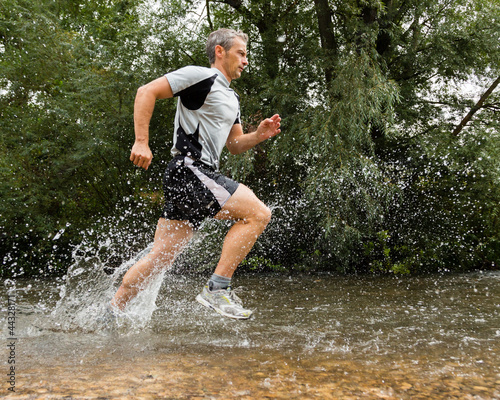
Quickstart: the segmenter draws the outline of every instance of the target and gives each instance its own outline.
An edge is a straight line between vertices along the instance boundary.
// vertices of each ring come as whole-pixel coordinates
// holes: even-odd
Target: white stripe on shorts
[[[184,160],[185,165],[189,168],[212,193],[218,202],[221,208],[222,208],[229,199],[231,195],[224,187],[220,185],[212,179],[204,174],[194,165],[194,161],[189,157],[185,157]]]

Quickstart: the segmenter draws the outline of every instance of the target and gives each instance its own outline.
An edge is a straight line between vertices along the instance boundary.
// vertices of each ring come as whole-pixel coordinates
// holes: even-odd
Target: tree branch
[[[206,0],[206,4],[207,16],[208,23],[211,31],[214,31],[213,25],[211,20],[210,11],[210,6],[209,4],[210,0]]]
[[[486,100],[500,83],[500,75],[481,97],[474,107],[473,106],[469,112],[455,129],[452,133],[453,136],[458,136],[467,123],[470,121],[473,116],[483,105]]]
[[[243,0],[214,0],[215,2],[222,3],[228,5],[232,7],[239,12],[242,16],[250,21],[255,21],[255,17],[250,11],[250,10],[243,6],[242,1]]]

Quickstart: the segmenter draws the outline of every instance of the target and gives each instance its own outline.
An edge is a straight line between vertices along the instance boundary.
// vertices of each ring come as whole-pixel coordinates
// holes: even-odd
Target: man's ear
[[[225,53],[225,49],[220,45],[216,45],[215,48],[215,54],[216,58],[219,57],[223,57]]]

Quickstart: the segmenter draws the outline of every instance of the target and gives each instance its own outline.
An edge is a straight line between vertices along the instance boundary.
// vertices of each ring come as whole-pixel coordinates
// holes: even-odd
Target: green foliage
[[[454,269],[498,268],[500,256],[500,203],[499,126],[500,98],[497,90],[490,95],[456,138],[450,133],[500,73],[500,5],[498,0],[348,0],[281,1],[109,0],[61,1],[47,0],[1,0],[0,9],[0,186],[2,275],[63,273],[71,261],[71,250],[90,237],[96,244],[97,253],[119,258],[142,246],[148,238],[141,228],[152,225],[161,207],[161,174],[169,157],[175,108],[174,101],[158,101],[150,126],[150,142],[155,158],[148,172],[136,170],[127,159],[133,139],[133,99],[139,85],[187,64],[207,65],[203,44],[211,29],[231,26],[249,33],[249,67],[233,86],[240,96],[245,130],[254,130],[261,118],[278,112],[282,117],[282,134],[237,157],[223,153],[223,171],[243,181],[272,207],[274,218],[245,263],[247,269],[322,269],[349,272],[406,273]],[[210,223],[202,233],[209,244],[196,243],[178,262],[203,268],[214,262],[227,226]],[[132,245],[102,243],[91,231],[106,219],[124,213],[120,232],[130,232]]]
[[[264,271],[269,272],[267,271],[278,272],[284,272],[288,270],[280,265],[276,265],[272,263],[269,259],[262,257],[254,256],[256,257],[248,256],[242,263],[242,267],[247,269],[251,271]]]
[[[288,250],[283,263],[292,266],[310,263],[339,271],[377,271],[403,273],[429,270],[489,268],[498,266],[498,193],[492,189],[498,185],[498,167],[485,168],[485,152],[491,165],[498,141],[498,95],[492,96],[491,102],[469,126],[467,136],[456,140],[450,136],[451,129],[473,104],[459,88],[476,76],[492,79],[498,75],[499,2],[436,2],[330,2],[333,26],[331,33],[333,46],[327,52],[308,40],[318,33],[308,31],[302,35],[286,35],[286,52],[270,40],[280,68],[275,78],[258,64],[259,75],[267,78],[260,87],[269,114],[278,110],[284,119],[282,136],[258,149],[243,161],[253,166],[240,166],[242,160],[230,161],[233,175],[239,167],[245,179],[265,192],[276,206],[278,222],[269,227],[261,241],[266,242],[268,236],[286,237],[279,243]],[[295,48],[300,48],[303,40],[309,45],[301,64],[287,63]],[[288,21],[287,32],[298,32],[310,15],[305,12],[300,17]],[[280,21],[293,5],[285,3],[278,9],[272,10],[273,20]],[[247,18],[246,12],[240,12],[245,23],[252,21],[261,34],[258,18]],[[246,171],[256,171],[263,160],[268,168],[253,174]],[[260,2],[252,2],[248,9],[266,7]],[[305,65],[313,79],[302,79]],[[288,231],[277,228],[280,223],[288,225]],[[324,257],[312,256],[311,247]],[[472,172],[476,168],[483,170],[481,174]],[[330,76],[321,76],[329,68]],[[480,226],[493,228],[486,232]]]
[[[81,238],[81,233],[93,216],[112,214],[123,200],[132,197],[138,202],[143,201],[136,183],[139,179],[127,161],[130,145],[133,139],[131,127],[134,94],[142,76],[129,67],[138,61],[144,48],[141,43],[149,34],[138,24],[139,18],[134,3],[122,1],[74,4],[21,0],[2,3],[2,23],[0,27],[3,50],[0,81],[3,87],[0,98],[3,159],[0,164],[2,188],[0,201],[2,218],[0,246],[4,258],[3,271],[7,274],[63,272],[71,258],[70,245]],[[55,245],[53,239],[59,232],[65,232]]]

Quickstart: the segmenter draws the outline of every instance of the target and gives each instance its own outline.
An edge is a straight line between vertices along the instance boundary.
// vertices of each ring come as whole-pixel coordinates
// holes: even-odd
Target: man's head
[[[246,58],[247,53],[246,48],[246,44],[248,40],[248,36],[243,32],[230,29],[220,29],[210,34],[207,41],[206,49],[210,64],[220,69],[230,81],[241,76],[241,73],[248,62]]]
[[[240,31],[236,31],[232,29],[222,28],[218,30],[213,32],[209,35],[206,45],[206,50],[209,60],[210,64],[213,65],[216,59],[215,48],[218,45],[223,47],[227,52],[232,47],[234,39],[237,37],[241,39],[245,44],[248,42],[248,35]]]

